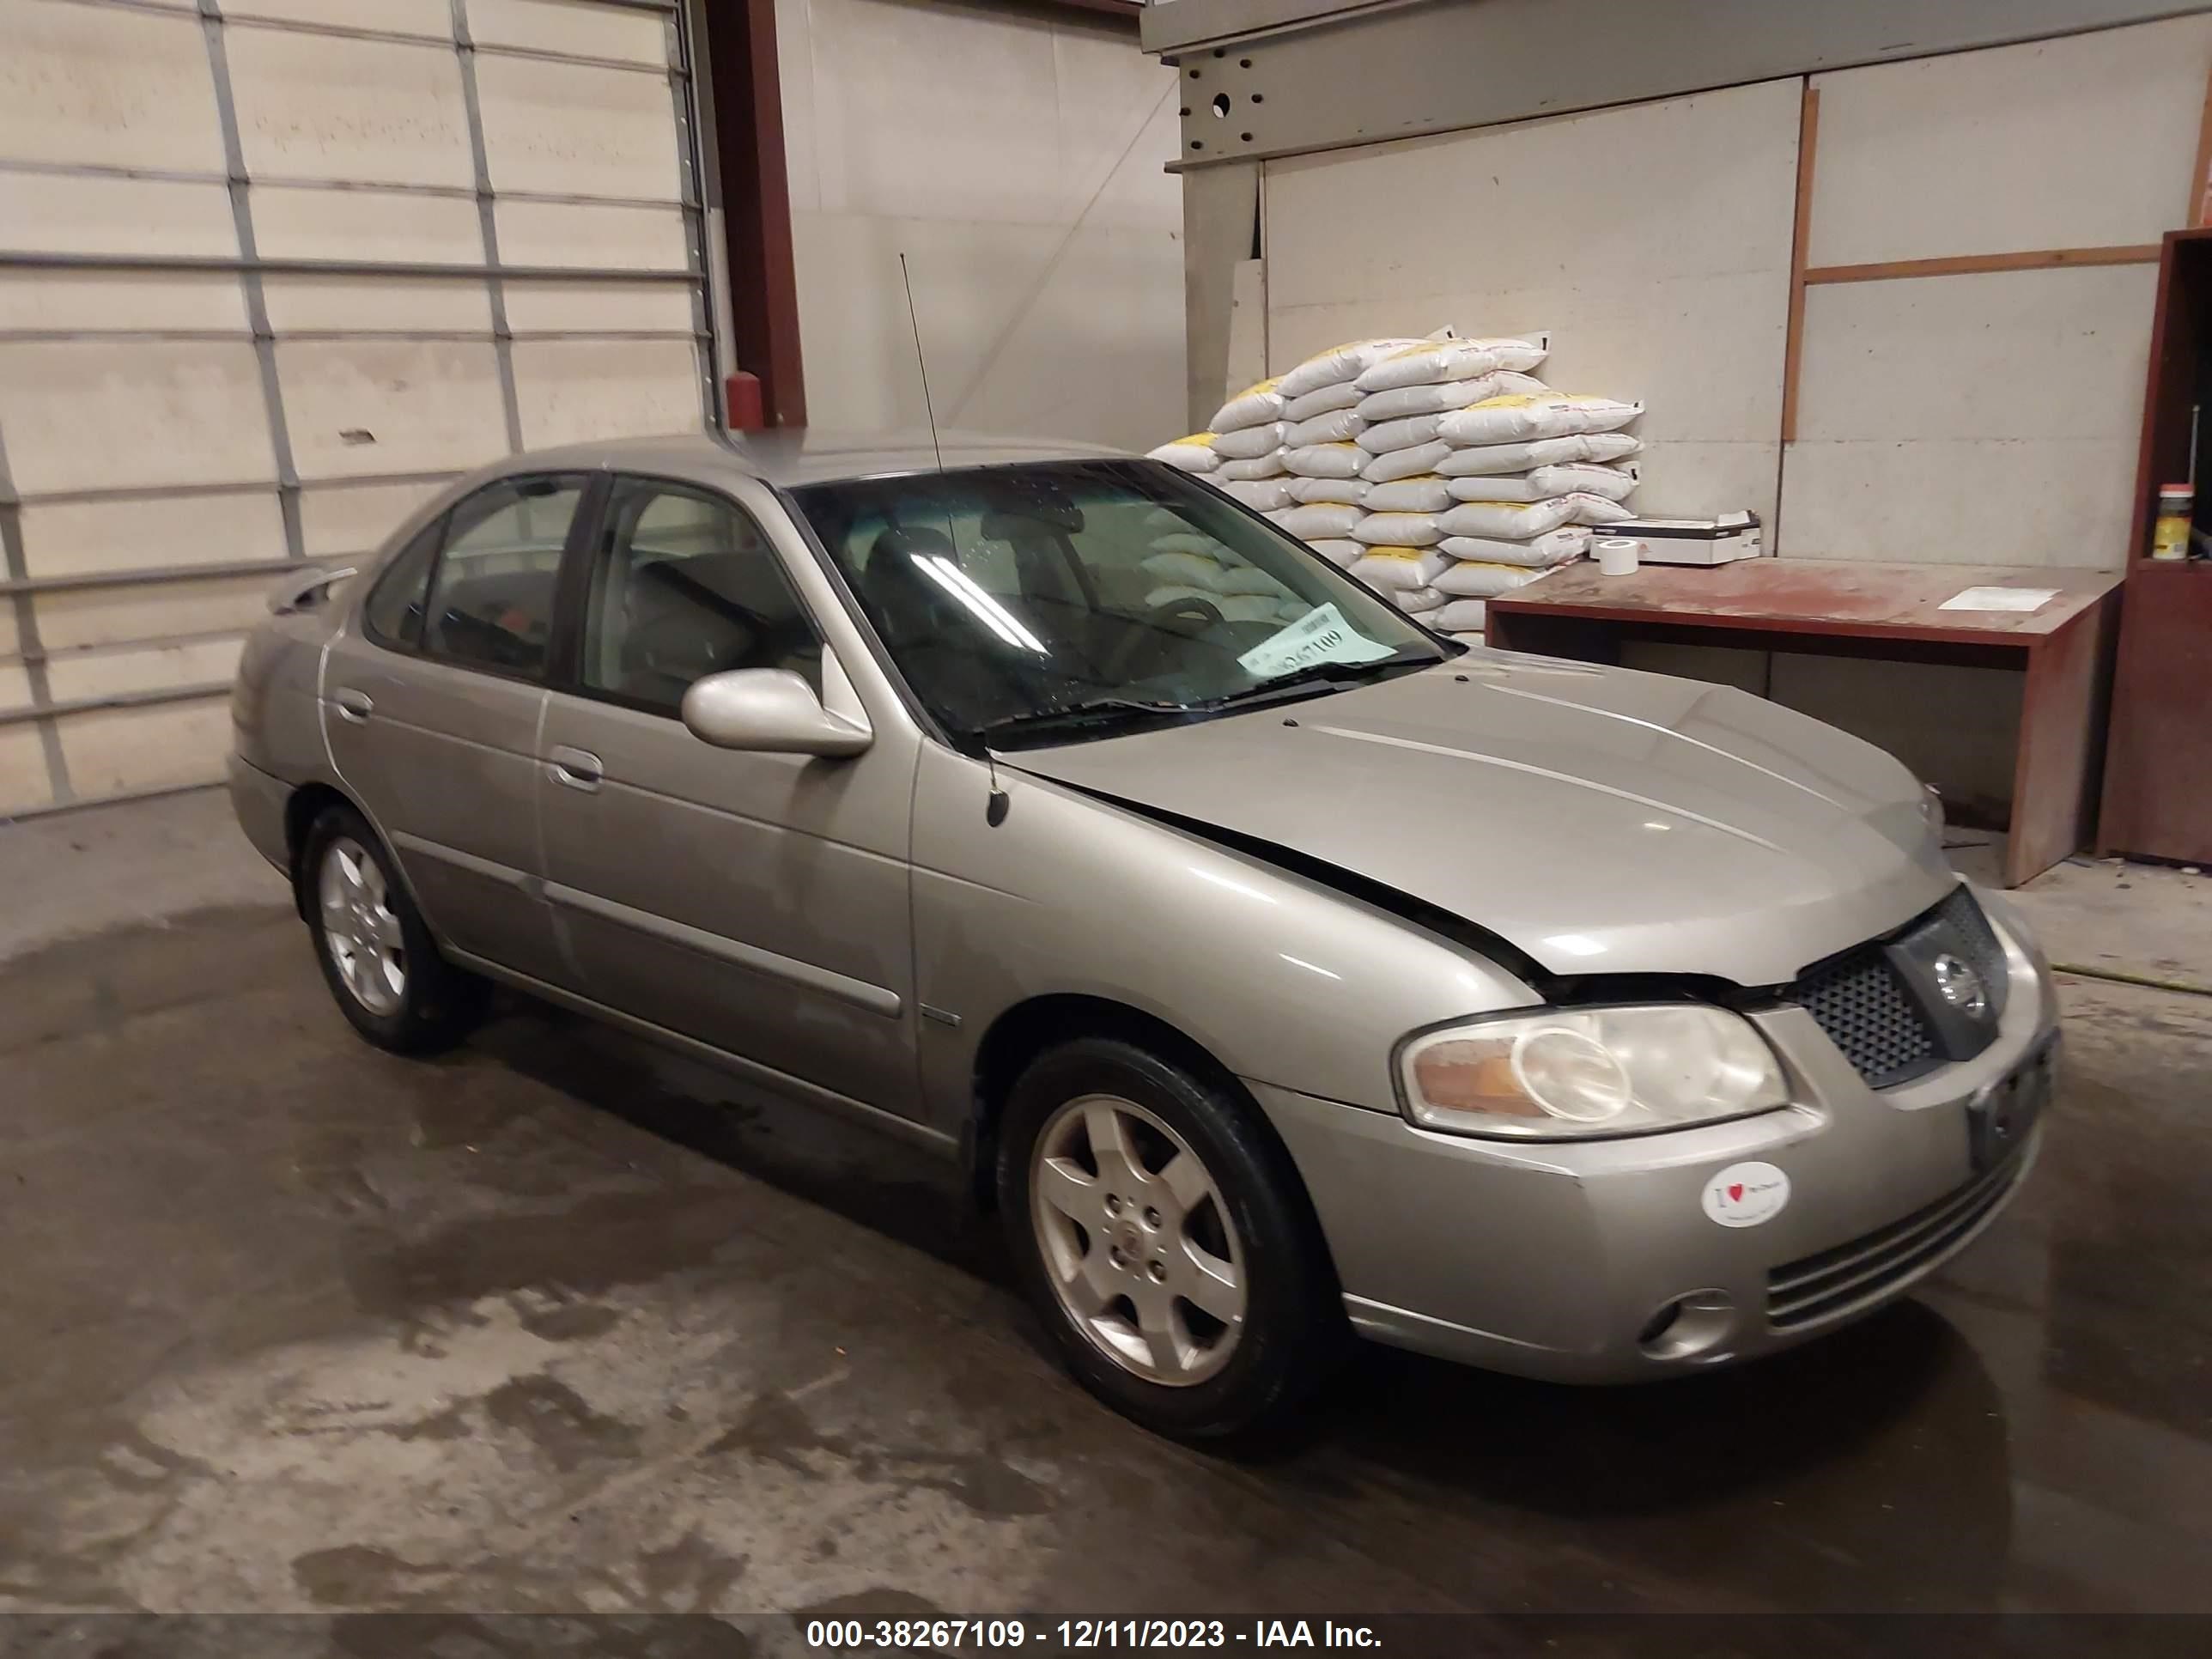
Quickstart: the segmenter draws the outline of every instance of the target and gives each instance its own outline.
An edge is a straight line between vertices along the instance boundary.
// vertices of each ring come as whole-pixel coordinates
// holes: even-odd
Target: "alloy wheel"
[[[340,836],[325,848],[318,877],[318,895],[325,948],[343,984],[362,1007],[377,1016],[391,1015],[400,1007],[407,991],[407,966],[402,927],[392,905],[389,882],[378,860],[354,839]]]
[[[1162,1385],[1187,1386],[1205,1381],[1226,1365],[1242,1335],[1247,1304],[1243,1251],[1214,1179],[1186,1140],[1153,1113],[1118,1096],[1092,1095],[1068,1101],[1054,1112],[1037,1137],[1030,1164],[1030,1219],[1051,1285],[1061,1309],[1093,1344],[1131,1374]]]

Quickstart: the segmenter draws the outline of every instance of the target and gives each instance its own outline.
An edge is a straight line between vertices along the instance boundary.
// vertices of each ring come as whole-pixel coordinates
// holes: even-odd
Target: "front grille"
[[[1871,1088],[1892,1087],[1929,1069],[1938,1061],[1936,1038],[1881,945],[1866,945],[1810,972],[1784,994],[1803,1006]]]
[[[1991,1040],[2006,1001],[2009,979],[2002,946],[1969,888],[1961,884],[1941,902],[1893,934],[1869,942],[1811,969],[1780,994],[1784,1000],[1804,1006],[1870,1088],[1898,1087],[1951,1060],[1966,1058]],[[1921,1000],[1933,990],[1918,989],[1899,964],[1898,941],[1905,951],[1948,951],[1963,958],[1981,976],[1991,1015],[1983,1030],[1961,1037],[1957,1016],[1944,1009],[1933,1019]]]
[[[1961,954],[1982,980],[1994,1012],[2001,1016],[2006,1005],[2010,977],[2002,945],[1970,888],[1961,884],[1931,914],[1955,931]]]
[[[2017,1155],[1914,1214],[1846,1243],[1771,1270],[1767,1276],[1767,1319],[1775,1330],[1793,1329],[1846,1314],[1882,1297],[1910,1274],[1939,1257],[1969,1232],[2000,1203],[2020,1178],[2024,1161]]]

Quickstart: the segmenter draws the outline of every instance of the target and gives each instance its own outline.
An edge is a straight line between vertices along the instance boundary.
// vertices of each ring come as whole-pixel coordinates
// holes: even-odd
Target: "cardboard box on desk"
[[[1639,519],[1604,526],[1601,535],[1632,538],[1643,544],[1642,563],[1713,567],[1764,555],[1760,522],[1754,512],[1736,511],[1710,520],[1683,519]]]

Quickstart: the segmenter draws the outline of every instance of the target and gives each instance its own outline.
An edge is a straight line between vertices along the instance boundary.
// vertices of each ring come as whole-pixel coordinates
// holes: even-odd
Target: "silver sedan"
[[[853,445],[792,434],[732,445],[702,436],[520,455],[451,487],[354,576],[309,572],[275,599],[240,669],[231,788],[246,835],[289,879],[337,1006],[369,1042],[418,1054],[463,1037],[495,981],[592,1015],[957,1162],[1003,1222],[1021,1280],[1076,1376],[1132,1418],[1187,1437],[1243,1431],[1316,1384],[1350,1333],[1529,1376],[1606,1382],[1666,1376],[1810,1339],[1899,1297],[1990,1224],[2033,1161],[2057,1041],[2049,969],[2017,915],[1946,868],[1932,797],[1881,750],[1772,704],[1714,685],[1462,647],[1443,640],[1222,494],[1157,464],[1059,445]]]

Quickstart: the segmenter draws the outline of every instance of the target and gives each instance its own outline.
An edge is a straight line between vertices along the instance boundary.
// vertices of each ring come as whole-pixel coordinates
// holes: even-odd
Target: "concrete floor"
[[[994,1612],[1014,1608],[1147,1613],[1845,1610],[2212,1610],[2212,999],[2069,979],[2070,1069],[2041,1170],[2014,1210],[1922,1297],[1851,1332],[1766,1364],[1643,1390],[1589,1393],[1504,1380],[1377,1350],[1365,1352],[1304,1432],[1267,1455],[1232,1462],[1153,1440],[1064,1381],[1006,1284],[994,1243],[961,1220],[943,1183],[899,1146],[756,1099],[580,1022],[518,1005],[455,1057],[411,1064],[368,1049],[331,1007],[276,880],[244,849],[219,795],[194,794],[0,830],[0,1609]],[[2212,979],[2212,885],[2169,871],[2066,868],[2027,896],[2067,957]]]

